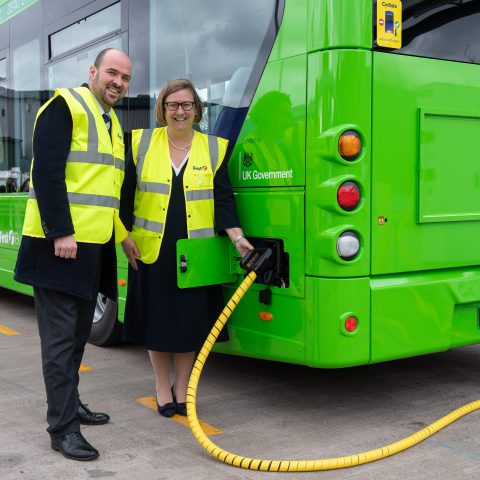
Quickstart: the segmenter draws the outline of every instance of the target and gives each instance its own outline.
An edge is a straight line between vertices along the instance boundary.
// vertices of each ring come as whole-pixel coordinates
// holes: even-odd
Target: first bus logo
[[[15,246],[18,246],[20,243],[20,237],[18,233],[12,230],[8,231],[5,232],[1,231],[0,232],[0,244]]]

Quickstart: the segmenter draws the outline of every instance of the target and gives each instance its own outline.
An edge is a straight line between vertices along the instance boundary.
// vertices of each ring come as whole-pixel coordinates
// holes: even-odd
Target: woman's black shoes
[[[171,389],[173,400],[173,402],[170,402],[163,405],[159,405],[157,399],[157,409],[159,414],[165,417],[172,417],[176,413],[183,416],[187,416],[186,402],[178,403],[174,391],[174,386],[172,386]]]
[[[187,416],[186,402],[182,402],[184,403],[176,403],[176,411],[179,415],[186,416]]]
[[[173,398],[173,400],[176,406],[176,413],[183,416],[187,416],[186,402],[178,403],[174,392],[174,387],[172,384],[171,390]]]
[[[175,402],[170,402],[163,405],[159,405],[157,400],[157,409],[159,414],[165,417],[172,417],[176,412],[177,411]]]

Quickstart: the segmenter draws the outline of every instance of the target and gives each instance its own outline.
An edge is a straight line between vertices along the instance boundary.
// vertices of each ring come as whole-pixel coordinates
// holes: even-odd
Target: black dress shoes
[[[51,440],[51,448],[56,451],[59,451],[65,457],[69,459],[81,461],[87,461],[96,459],[99,455],[99,452],[91,445],[85,439],[80,432],[73,432],[58,438]]]
[[[157,400],[157,409],[159,414],[165,417],[172,417],[176,412],[176,405],[174,402],[170,402],[163,405],[159,405]]]
[[[106,413],[93,412],[88,409],[86,404],[80,403],[78,409],[77,413],[77,417],[79,420],[80,424],[89,425],[99,425],[106,424],[110,419],[109,415],[105,414]]]
[[[187,416],[186,402],[184,402],[178,403],[174,392],[174,385],[172,385],[171,390],[173,398],[176,408],[176,413],[183,416]]]

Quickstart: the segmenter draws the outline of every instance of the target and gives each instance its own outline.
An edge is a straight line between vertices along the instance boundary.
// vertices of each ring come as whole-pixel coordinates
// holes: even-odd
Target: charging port
[[[254,270],[257,274],[256,283],[276,286],[280,288],[289,288],[289,258],[288,253],[284,252],[283,240],[252,237],[247,238],[253,246],[255,250],[246,255],[241,263],[242,268],[249,270]]]

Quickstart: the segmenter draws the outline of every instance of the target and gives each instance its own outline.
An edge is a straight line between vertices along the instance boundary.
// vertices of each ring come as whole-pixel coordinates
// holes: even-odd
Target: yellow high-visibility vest
[[[116,241],[125,239],[126,231],[119,217],[119,203],[121,186],[123,182],[125,159],[123,133],[117,117],[112,108],[110,115],[111,125],[111,139],[93,93],[85,87],[71,89],[59,88],[52,99],[39,109],[35,122],[55,97],[60,96],[64,98],[72,115],[73,124],[71,145],[65,172],[67,191],[76,242],[104,244],[110,239],[114,226]],[[33,158],[30,173],[30,188],[22,235],[45,238],[35,193],[35,186],[32,180],[32,173],[35,160]]]
[[[132,152],[137,174],[137,183],[134,204],[134,217],[131,235],[140,250],[142,262],[150,264],[156,261],[159,255],[171,192],[172,178],[172,169],[166,127],[147,130],[132,130]],[[183,182],[187,218],[186,219],[188,238],[202,238],[214,236],[214,178],[225,157],[228,141],[222,138],[203,134],[195,131],[187,164],[184,171]]]

